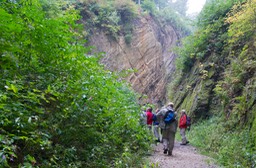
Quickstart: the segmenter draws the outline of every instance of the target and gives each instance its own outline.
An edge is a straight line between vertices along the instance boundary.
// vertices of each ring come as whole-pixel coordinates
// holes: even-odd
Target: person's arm
[[[163,116],[163,114],[165,111],[165,109],[163,108],[155,115],[158,116],[156,117]]]

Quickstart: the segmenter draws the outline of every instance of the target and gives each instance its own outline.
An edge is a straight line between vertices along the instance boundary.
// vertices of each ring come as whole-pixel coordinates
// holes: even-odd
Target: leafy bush
[[[133,22],[136,17],[137,17],[138,13],[137,7],[134,3],[130,1],[120,0],[116,0],[115,2],[114,0],[114,5],[117,10],[120,17],[120,23],[118,24],[122,25],[122,31],[125,37],[125,41],[128,46],[131,42],[133,29]]]
[[[241,131],[237,130],[230,131],[226,129],[225,122],[227,122],[226,119],[222,119],[221,117],[216,117],[205,121],[201,121],[196,124],[187,134],[188,138],[192,144],[199,148],[202,152],[208,155],[212,156],[217,160],[220,165],[227,167],[245,167],[247,168],[255,166],[255,155],[256,157],[255,149],[255,145],[253,145],[253,138],[250,134],[248,128]]]
[[[99,30],[104,30],[109,36],[115,38],[113,39],[117,39],[120,29],[121,28],[119,24],[120,20],[120,17],[115,9],[110,3],[104,3],[101,1],[97,3],[98,2],[92,1],[93,2],[88,1],[90,2],[83,2],[79,4],[75,4],[79,9],[81,11],[81,15],[83,16],[84,23],[87,29],[88,34],[87,32],[88,37],[94,30],[96,26]]]
[[[126,44],[130,44],[132,39],[132,35],[130,34],[126,34],[125,36],[125,40]]]
[[[138,13],[136,4],[134,2],[130,1],[121,0],[107,1],[102,0],[96,1],[92,0],[94,1],[83,1],[79,4],[74,4],[78,7],[82,14],[84,23],[87,29],[87,33],[88,37],[89,35],[97,30],[103,30],[108,36],[114,38],[112,39],[117,40],[119,35],[123,34],[125,37],[127,34],[127,37],[132,35],[133,28],[132,27],[133,21],[136,17]],[[129,40],[126,40],[127,44],[130,44]]]
[[[224,1],[220,0],[211,0],[207,1],[204,7],[200,13],[197,20],[198,23],[197,23],[199,27],[205,27],[210,24],[212,24],[222,18],[226,17],[226,14],[229,12],[233,5],[239,2],[243,2],[245,0],[228,0]]]
[[[70,4],[57,3],[50,9],[45,11],[44,7],[49,6],[48,1],[13,1],[5,0],[0,2],[0,37],[0,72],[1,76],[0,83],[0,134],[0,155],[1,159],[0,163],[2,167],[81,167],[110,167],[125,154],[130,156],[131,160],[138,156],[142,156],[144,151],[149,148],[147,130],[140,127],[138,120],[139,107],[135,96],[126,84],[118,81],[118,77],[113,73],[105,70],[98,62],[100,57],[96,55],[88,55],[90,47],[85,48],[83,38],[80,32],[82,27],[76,23],[80,17]],[[130,165],[134,163],[125,158],[121,165]]]
[[[190,36],[188,37],[183,39],[182,46],[183,44],[182,48],[178,47],[174,47],[173,50],[178,56],[176,59],[175,64],[177,68],[177,70],[179,70],[183,72],[188,72],[193,65],[194,65],[194,61],[192,60],[196,59],[194,57],[194,48],[193,41],[190,39],[192,39],[196,36]]]
[[[156,5],[153,0],[144,0],[141,5],[141,8],[146,11],[153,15],[157,14],[156,13]]]
[[[128,21],[128,22],[134,19],[138,14],[138,9],[135,3],[131,1],[121,0],[115,0],[113,3],[113,4],[115,8],[119,12],[121,19],[121,21],[126,22],[124,21]]]

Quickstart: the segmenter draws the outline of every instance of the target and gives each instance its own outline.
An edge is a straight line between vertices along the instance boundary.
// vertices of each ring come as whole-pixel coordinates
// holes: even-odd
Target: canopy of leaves
[[[138,112],[139,108],[136,102],[136,95],[111,72],[106,71],[98,62],[99,55],[88,55],[89,47],[84,47],[84,38],[81,34],[82,26],[77,24],[79,16],[73,5],[65,1],[56,1],[34,0],[1,0],[0,5],[0,120],[0,167],[30,167],[34,166],[41,167],[106,167],[126,165],[130,165],[140,161],[141,151],[148,149],[148,144],[146,130],[141,127],[138,122]]]

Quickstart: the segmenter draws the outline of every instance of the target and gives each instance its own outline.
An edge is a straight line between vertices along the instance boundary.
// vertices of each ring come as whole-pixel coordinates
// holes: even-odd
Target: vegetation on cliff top
[[[139,17],[143,15],[150,15],[160,22],[159,26],[167,24],[171,25],[179,32],[187,35],[191,32],[190,28],[192,28],[185,23],[187,20],[184,14],[186,10],[186,5],[178,4],[174,3],[170,3],[166,0],[158,1],[145,0],[141,1],[141,5],[136,4],[137,1],[127,0],[79,0],[78,3],[76,1],[75,5],[81,12],[83,24],[85,25],[86,29],[86,35],[89,36],[98,31],[104,31],[108,36],[114,40],[118,40],[119,36],[124,36],[125,40],[128,45],[130,44],[132,38],[133,28],[134,21]],[[183,11],[184,12],[180,14],[174,7],[178,7],[179,11]]]

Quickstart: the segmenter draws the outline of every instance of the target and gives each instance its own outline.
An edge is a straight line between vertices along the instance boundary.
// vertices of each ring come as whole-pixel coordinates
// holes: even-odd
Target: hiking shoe
[[[172,156],[172,152],[168,150],[168,155],[171,156]]]
[[[164,152],[162,153],[167,154],[168,150],[169,149],[164,149]]]

